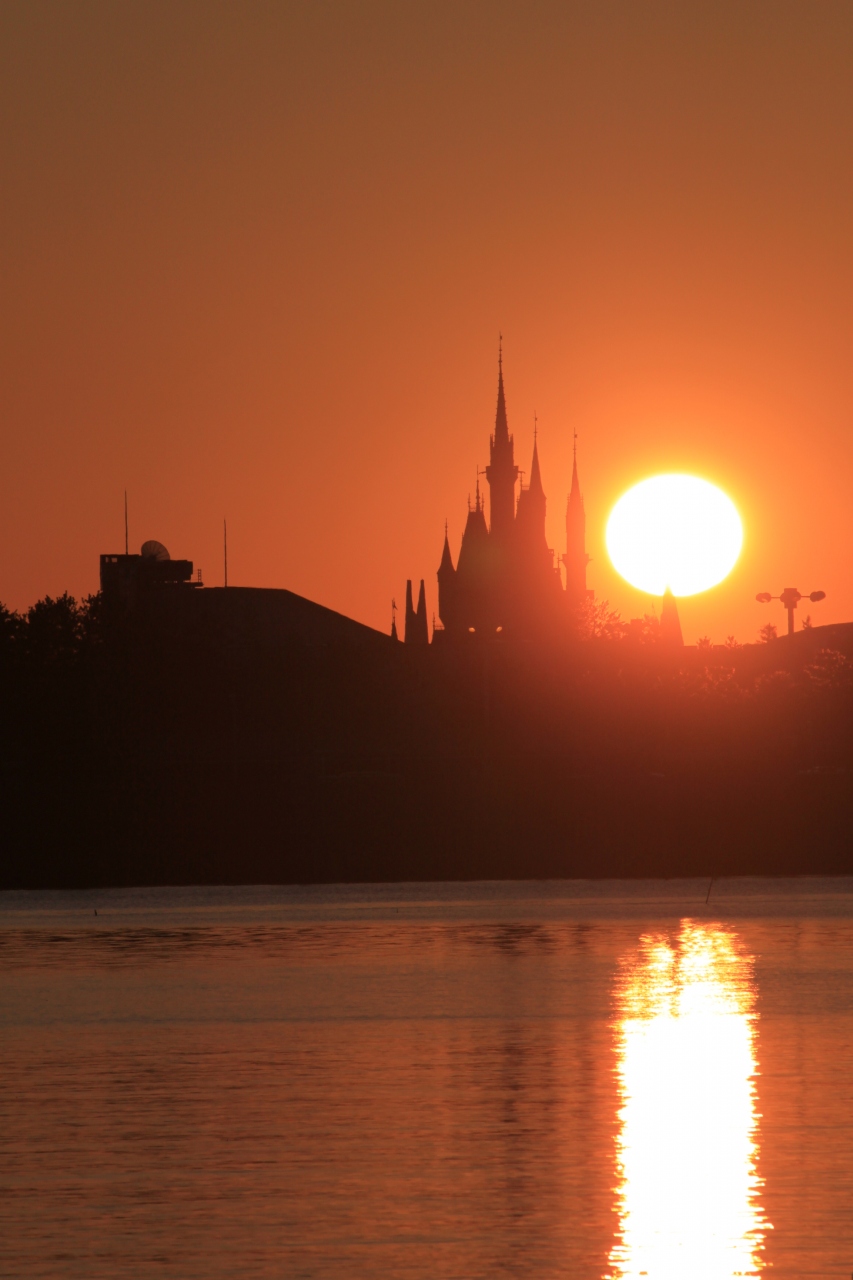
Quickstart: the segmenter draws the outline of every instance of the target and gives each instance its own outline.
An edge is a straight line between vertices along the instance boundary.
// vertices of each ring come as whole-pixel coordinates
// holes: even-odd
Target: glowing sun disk
[[[627,491],[613,507],[606,529],[606,548],[618,573],[639,590],[660,596],[669,588],[675,596],[688,596],[708,589],[724,579],[737,561],[743,542],[742,524],[734,504],[719,488],[700,478],[682,474],[665,474],[646,479]]]

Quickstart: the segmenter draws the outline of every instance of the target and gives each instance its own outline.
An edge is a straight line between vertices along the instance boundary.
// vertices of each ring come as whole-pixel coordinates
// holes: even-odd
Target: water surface
[[[725,1280],[738,1275],[847,1277],[853,1263],[853,879],[734,881],[709,881],[257,888],[0,894],[0,1273],[5,1276],[310,1277],[656,1277],[660,1280]]]

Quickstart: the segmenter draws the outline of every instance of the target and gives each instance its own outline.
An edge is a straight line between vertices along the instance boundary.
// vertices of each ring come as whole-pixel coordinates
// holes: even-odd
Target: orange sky
[[[685,637],[753,639],[763,621],[785,622],[781,607],[754,604],[756,590],[825,589],[815,622],[852,619],[853,329],[853,7],[848,1],[716,3],[346,3],[6,2],[0,10],[0,268],[3,334],[0,343],[0,599],[17,608],[46,593],[95,591],[98,553],[123,548],[122,492],[129,489],[132,550],[151,536],[200,565],[209,584],[222,583],[221,522],[228,515],[231,583],[287,587],[384,629],[409,577],[426,577],[430,613],[446,515],[455,554],[477,465],[485,465],[495,403],[497,331],[503,330],[508,410],[520,465],[528,468],[536,410],[551,541],[562,554],[573,428],[578,430],[593,588],[630,616],[650,606],[607,566],[603,535],[607,512],[624,487],[657,470],[691,470],[718,483],[737,501],[747,532],[741,563],[723,587],[680,604]]]

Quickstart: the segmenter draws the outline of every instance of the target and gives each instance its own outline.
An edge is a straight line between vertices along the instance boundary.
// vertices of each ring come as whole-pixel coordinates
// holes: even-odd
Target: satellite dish
[[[170,557],[168,550],[163,544],[155,540],[148,540],[141,546],[141,555],[143,559],[158,561],[168,561]]]

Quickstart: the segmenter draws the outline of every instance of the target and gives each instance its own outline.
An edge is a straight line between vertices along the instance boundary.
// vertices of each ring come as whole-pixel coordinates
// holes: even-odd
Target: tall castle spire
[[[538,449],[538,424],[534,414],[534,443],[533,454],[528,491],[544,498],[544,492],[541,477]]]
[[[574,497],[583,507],[583,500],[580,491],[577,464],[577,432],[573,432],[573,465],[570,498]]]
[[[514,462],[513,436],[509,435],[502,367],[502,336],[499,342],[499,371],[497,404],[494,435],[490,439],[490,461],[485,471],[490,488],[490,503],[491,531],[498,542],[505,543],[511,539],[515,515],[515,486],[518,476],[518,469]]]
[[[502,334],[499,338],[499,371],[498,392],[494,440],[495,446],[506,446],[509,442],[509,436],[502,368]]]

